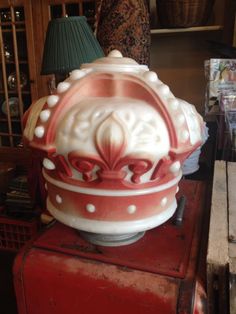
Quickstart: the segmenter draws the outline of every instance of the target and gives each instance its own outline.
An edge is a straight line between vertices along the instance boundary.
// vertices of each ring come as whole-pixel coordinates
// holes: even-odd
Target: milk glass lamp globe
[[[160,81],[156,73],[128,58],[123,58],[119,51],[112,51],[109,55],[91,63],[83,64],[80,69],[72,71],[69,78],[58,85],[56,93],[50,96],[44,101],[40,100],[32,105],[28,113],[24,136],[25,143],[43,155],[43,173],[48,191],[47,206],[52,215],[62,223],[82,231],[84,237],[95,243],[105,245],[122,245],[132,243],[142,236],[145,231],[158,226],[168,220],[176,210],[176,194],[178,190],[178,183],[182,176],[181,167],[183,162],[202,142],[202,132],[203,122],[201,117],[191,105],[175,97],[167,86]]]

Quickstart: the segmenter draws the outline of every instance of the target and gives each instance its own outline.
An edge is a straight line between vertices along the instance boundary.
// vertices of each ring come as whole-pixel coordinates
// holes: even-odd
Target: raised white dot
[[[91,68],[84,68],[81,70],[85,75],[92,72],[94,70]]]
[[[152,71],[146,71],[145,73],[144,71],[143,77],[147,80],[151,82],[156,82],[158,81],[158,77],[156,73]]]
[[[163,84],[162,85],[158,87],[159,94],[160,92],[163,96],[167,96],[169,94],[170,90],[168,86]]]
[[[45,135],[44,134],[45,130],[43,126],[39,126],[35,128],[34,133],[36,137],[41,138]]]
[[[46,109],[47,110],[43,110],[40,114],[40,119],[42,122],[46,122],[49,118],[51,113],[50,110]]]
[[[179,186],[177,186],[176,191],[177,194],[179,191]]]
[[[94,213],[96,211],[96,207],[92,204],[87,204],[86,206],[86,210],[91,213]]]
[[[183,125],[183,124],[185,121],[185,116],[183,114],[179,114],[176,119],[176,124],[179,126]]]
[[[47,99],[47,103],[49,107],[54,107],[57,103],[59,100],[59,96],[57,95],[50,95]]]
[[[58,93],[62,93],[69,89],[70,85],[70,83],[68,82],[62,82],[58,84],[57,89]]]
[[[44,158],[43,162],[43,166],[47,169],[50,170],[54,170],[56,168],[54,163],[50,160],[48,158]]]
[[[164,207],[166,206],[168,200],[167,197],[164,197],[161,201],[161,206]]]
[[[172,173],[175,173],[179,171],[181,166],[180,162],[178,161],[174,162],[170,167],[171,168],[169,168]]]
[[[77,69],[78,70],[73,70],[70,75],[70,77],[72,80],[76,80],[82,78],[84,76],[85,76],[86,73],[84,71]]]
[[[177,110],[179,106],[179,103],[177,99],[172,99],[174,98],[170,99],[169,98],[168,103],[169,105],[172,110]]]
[[[63,203],[62,202],[62,197],[61,196],[57,194],[56,197],[56,202],[59,204]]]
[[[115,49],[111,51],[108,55],[108,57],[121,58],[123,57],[122,53],[118,50]]]
[[[132,214],[136,212],[137,207],[134,205],[129,205],[127,208],[127,212],[130,214]]]
[[[186,142],[189,138],[189,132],[187,130],[183,130],[181,133],[180,138],[182,142]]]

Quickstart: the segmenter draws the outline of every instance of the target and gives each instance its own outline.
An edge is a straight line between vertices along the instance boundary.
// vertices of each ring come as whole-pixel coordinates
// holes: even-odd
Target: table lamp
[[[56,83],[58,83],[68,75],[72,70],[80,68],[81,64],[94,61],[96,59],[104,56],[102,49],[87,22],[86,17],[82,16],[72,16],[68,17],[64,17],[51,20],[48,25],[44,48],[41,72],[42,75],[55,74],[56,79]]]

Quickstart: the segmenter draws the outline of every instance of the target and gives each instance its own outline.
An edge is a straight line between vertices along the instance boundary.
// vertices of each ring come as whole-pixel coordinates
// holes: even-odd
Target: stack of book
[[[29,190],[27,180],[27,176],[23,175],[21,175],[13,178],[10,183],[9,188],[6,194],[6,198],[5,202],[6,208],[6,213],[7,215],[16,217],[17,215],[20,218],[31,216],[35,214],[35,209],[34,203],[31,198],[29,192]]]

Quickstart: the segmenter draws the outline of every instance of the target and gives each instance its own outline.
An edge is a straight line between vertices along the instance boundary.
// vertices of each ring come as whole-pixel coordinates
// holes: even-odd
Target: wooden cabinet
[[[34,51],[34,40],[32,30],[33,26],[32,19],[32,13],[31,3],[23,0],[19,1],[14,1],[14,5],[9,5],[10,1],[1,0],[0,5],[0,43],[1,55],[0,64],[1,68],[0,75],[0,146],[15,146],[19,144],[21,140],[22,126],[22,119],[23,113],[30,105],[33,98],[37,98],[37,90]]]
[[[0,147],[7,146],[13,147],[18,146],[21,142],[22,132],[23,128],[22,121],[23,114],[34,100],[49,93],[48,84],[50,76],[40,76],[44,42],[48,23],[50,19],[56,18],[67,15],[85,15],[92,28],[94,24],[95,8],[95,0],[43,0],[39,1],[27,0],[1,0],[0,5],[0,48],[1,54],[0,65],[1,69],[0,74]]]

